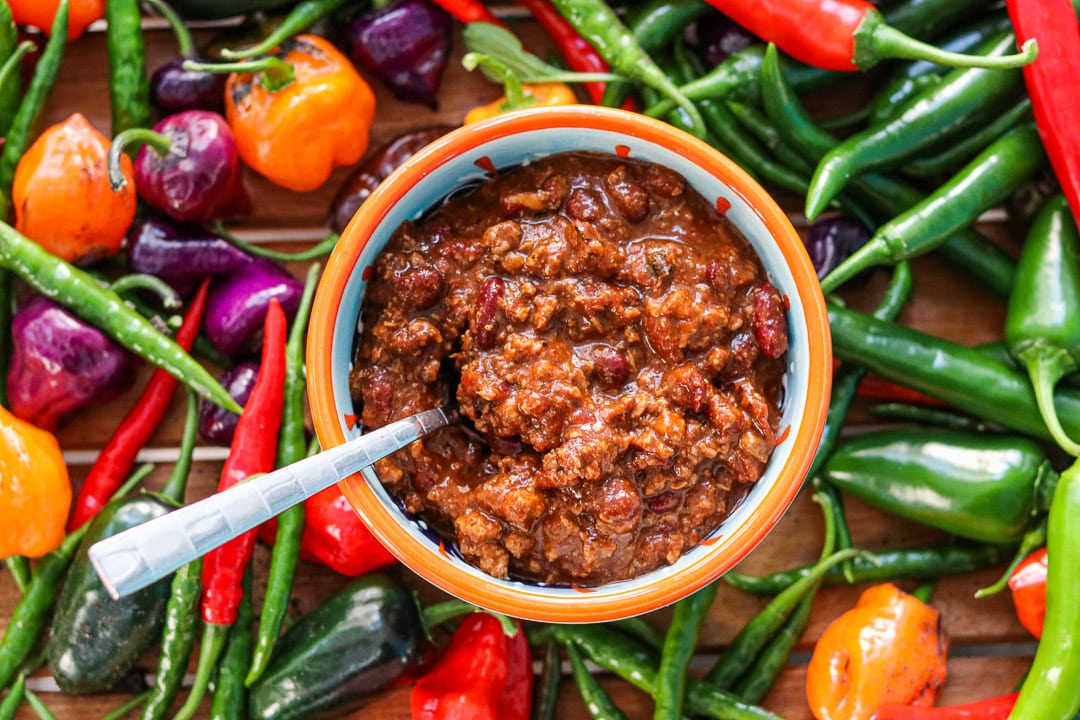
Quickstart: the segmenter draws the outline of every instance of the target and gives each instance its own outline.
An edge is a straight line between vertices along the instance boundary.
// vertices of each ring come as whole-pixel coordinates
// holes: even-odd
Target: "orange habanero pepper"
[[[807,697],[813,716],[819,720],[867,720],[877,708],[887,704],[932,706],[946,678],[947,639],[940,633],[938,612],[914,596],[903,592],[894,585],[886,583],[871,587],[862,594],[856,606],[836,619],[824,632],[817,642],[807,669]]]
[[[375,108],[375,94],[346,57],[325,39],[312,35],[300,35],[281,44],[272,57],[291,65],[291,77],[281,79],[281,68],[229,74],[226,88],[226,118],[235,135],[238,153],[244,163],[276,184],[295,191],[312,191],[326,182],[333,168],[356,163],[366,150]]]
[[[48,36],[61,0],[7,0],[16,24],[32,26],[41,30]],[[79,38],[90,24],[103,17],[105,9],[105,0],[69,0],[68,42]]]
[[[1046,612],[1046,589],[1048,565],[1048,551],[1043,547],[1027,555],[1010,575],[1008,583],[1012,596],[1017,616],[1021,624],[1036,638],[1041,638]]]
[[[17,555],[40,557],[60,546],[65,534],[65,527],[72,496],[72,491],[67,469],[58,442],[52,434],[16,417],[0,406],[0,559]]]
[[[71,263],[88,262],[114,254],[119,250],[134,219],[137,199],[134,190],[133,164],[125,156],[121,166],[128,183],[123,190],[116,192],[109,187],[107,158],[111,142],[91,125],[83,115],[75,113],[66,120],[45,130],[18,162],[14,176],[12,199],[16,214],[16,228],[50,252]]]
[[[468,112],[463,122],[467,124],[490,118],[506,111],[527,107],[566,105],[576,104],[579,102],[573,90],[567,84],[556,82],[547,82],[543,83],[521,84],[521,91],[523,96],[533,101],[526,104],[511,104],[505,95],[491,103],[474,108]]]

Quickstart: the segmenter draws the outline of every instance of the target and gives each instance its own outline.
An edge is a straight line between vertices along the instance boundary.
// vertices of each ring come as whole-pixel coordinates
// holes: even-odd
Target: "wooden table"
[[[998,694],[1012,688],[1024,672],[1036,645],[1016,620],[1008,593],[976,601],[973,592],[997,578],[1000,569],[941,580],[932,602],[941,611],[944,630],[951,640],[949,677],[939,703],[951,704]],[[915,263],[915,295],[901,321],[941,336],[972,344],[1001,337],[1004,307],[969,279],[931,256]],[[317,191],[303,194],[288,192],[249,172],[246,181],[255,201],[253,214],[237,234],[287,250],[305,247],[326,234],[324,219],[332,196],[349,171],[343,168]],[[444,75],[438,111],[394,100],[376,80],[377,114],[371,140],[372,148],[411,128],[440,123],[459,124],[467,109],[500,96],[501,89],[460,68],[461,36],[455,37],[455,56]],[[58,122],[77,110],[103,132],[109,129],[104,33],[94,30],[69,47],[58,86],[44,117],[45,124]],[[820,511],[804,491],[774,532],[739,567],[747,573],[762,573],[812,561],[817,555],[823,533]],[[805,666],[814,642],[829,622],[854,604],[862,588],[824,588],[817,597],[811,622],[790,665],[764,705],[792,720],[810,718],[804,691]],[[96,454],[140,392],[148,372],[144,367],[134,387],[116,401],[78,413],[57,433],[77,487]],[[846,503],[856,545],[869,550],[917,546],[932,542],[939,534],[881,513],[849,498]],[[704,629],[694,668],[703,668],[765,602],[722,585]],[[59,718],[97,718],[129,698],[119,693],[73,698],[58,693],[45,670],[30,680]],[[169,473],[180,435],[183,397],[178,393],[169,417],[140,458],[158,464],[147,485],[158,486]],[[292,602],[295,617],[309,610],[346,581],[321,566],[302,562]],[[200,446],[189,483],[187,500],[201,498],[214,490],[225,449]],[[603,681],[617,704],[632,718],[652,717],[651,699],[621,681],[604,676]],[[409,718],[407,686],[382,694],[354,717],[396,719]],[[149,66],[152,70],[174,56],[172,35],[152,21],[147,30]],[[564,684],[558,717],[569,720],[589,717],[569,678]],[[0,627],[5,626],[18,596],[9,574],[0,572]],[[1000,215],[991,213],[983,228],[1010,246],[1016,245]],[[543,48],[547,44],[542,32],[526,20],[517,29],[531,48]],[[865,428],[872,422],[864,404],[856,404],[847,431]],[[799,198],[780,196],[798,228],[806,230]],[[885,283],[882,272],[853,301],[870,302]],[[269,552],[262,546],[257,551],[257,588],[262,588]],[[424,600],[441,599],[440,592],[410,575]],[[659,630],[666,628],[671,611],[659,611],[646,618]],[[156,657],[146,657],[141,666],[152,674]],[[816,99],[824,108],[837,96],[822,96]],[[199,30],[195,39],[205,41],[211,30]],[[24,705],[18,718],[33,717]]]

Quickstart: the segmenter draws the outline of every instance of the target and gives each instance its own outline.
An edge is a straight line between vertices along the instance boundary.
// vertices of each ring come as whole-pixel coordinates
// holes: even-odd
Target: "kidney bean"
[[[393,274],[392,281],[396,291],[406,306],[416,309],[425,309],[434,305],[442,295],[444,284],[442,273],[433,266],[423,266],[406,268]]]
[[[672,511],[677,508],[681,501],[680,494],[670,491],[666,491],[658,495],[651,497],[645,499],[645,506],[652,512],[656,514],[664,514]]]
[[[474,336],[477,347],[483,350],[491,349],[495,345],[496,335],[498,329],[497,320],[500,299],[505,294],[505,283],[500,277],[488,277],[477,293],[476,309],[470,320],[470,329]]]
[[[755,337],[762,352],[767,356],[774,359],[779,357],[787,350],[787,329],[786,318],[782,300],[776,289],[768,284],[761,284],[754,289],[754,314],[753,325]]]
[[[616,388],[624,384],[629,374],[629,364],[625,355],[618,350],[608,345],[595,345],[591,350],[591,359],[594,365],[594,372],[599,382],[605,387]]]

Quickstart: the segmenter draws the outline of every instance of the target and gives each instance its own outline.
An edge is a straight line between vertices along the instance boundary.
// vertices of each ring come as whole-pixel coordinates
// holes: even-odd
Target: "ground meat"
[[[378,476],[409,512],[422,518],[467,560],[491,575],[563,584],[598,584],[629,578],[673,562],[716,529],[762,472],[774,447],[788,340],[784,299],[769,283],[755,254],[734,227],[669,168],[614,156],[572,152],[552,156],[502,175],[450,200],[418,224],[404,223],[378,258],[366,298],[350,388],[363,424],[370,429],[455,398],[462,420],[377,463]]]

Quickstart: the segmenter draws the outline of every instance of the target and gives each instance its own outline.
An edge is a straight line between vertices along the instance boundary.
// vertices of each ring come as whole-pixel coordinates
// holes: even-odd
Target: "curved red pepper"
[[[1006,695],[954,706],[930,707],[917,707],[909,705],[891,705],[880,708],[872,714],[870,720],[1007,720],[1016,702],[1018,692]]]
[[[479,22],[491,23],[506,27],[505,23],[494,16],[486,6],[478,0],[432,0],[435,4],[439,6],[453,17],[462,23]]]
[[[410,702],[412,720],[529,720],[531,707],[533,672],[529,645],[521,625],[515,620],[517,631],[511,638],[505,633],[499,619],[488,613],[478,612],[466,617],[456,630],[448,646],[429,673],[421,677],[413,689]]]
[[[229,453],[223,467],[218,486],[220,492],[241,482],[252,475],[270,472],[275,468],[278,435],[281,424],[285,374],[286,317],[277,299],[271,299],[264,326],[264,338],[258,379],[239,419]],[[204,557],[202,609],[204,623],[227,626],[234,624],[242,594],[242,579],[253,552],[257,531],[253,529],[213,550]]]
[[[1037,638],[1041,638],[1046,611],[1047,551],[1045,547],[1030,553],[1016,568],[1010,576],[1008,584],[1011,591],[1018,618],[1022,625]]]
[[[593,73],[598,72],[605,73],[610,71],[609,66],[590,43],[582,37],[548,0],[519,0],[520,4],[527,8],[556,44],[570,69],[579,72]],[[594,104],[601,104],[604,95],[605,83],[592,82],[583,84]]]

